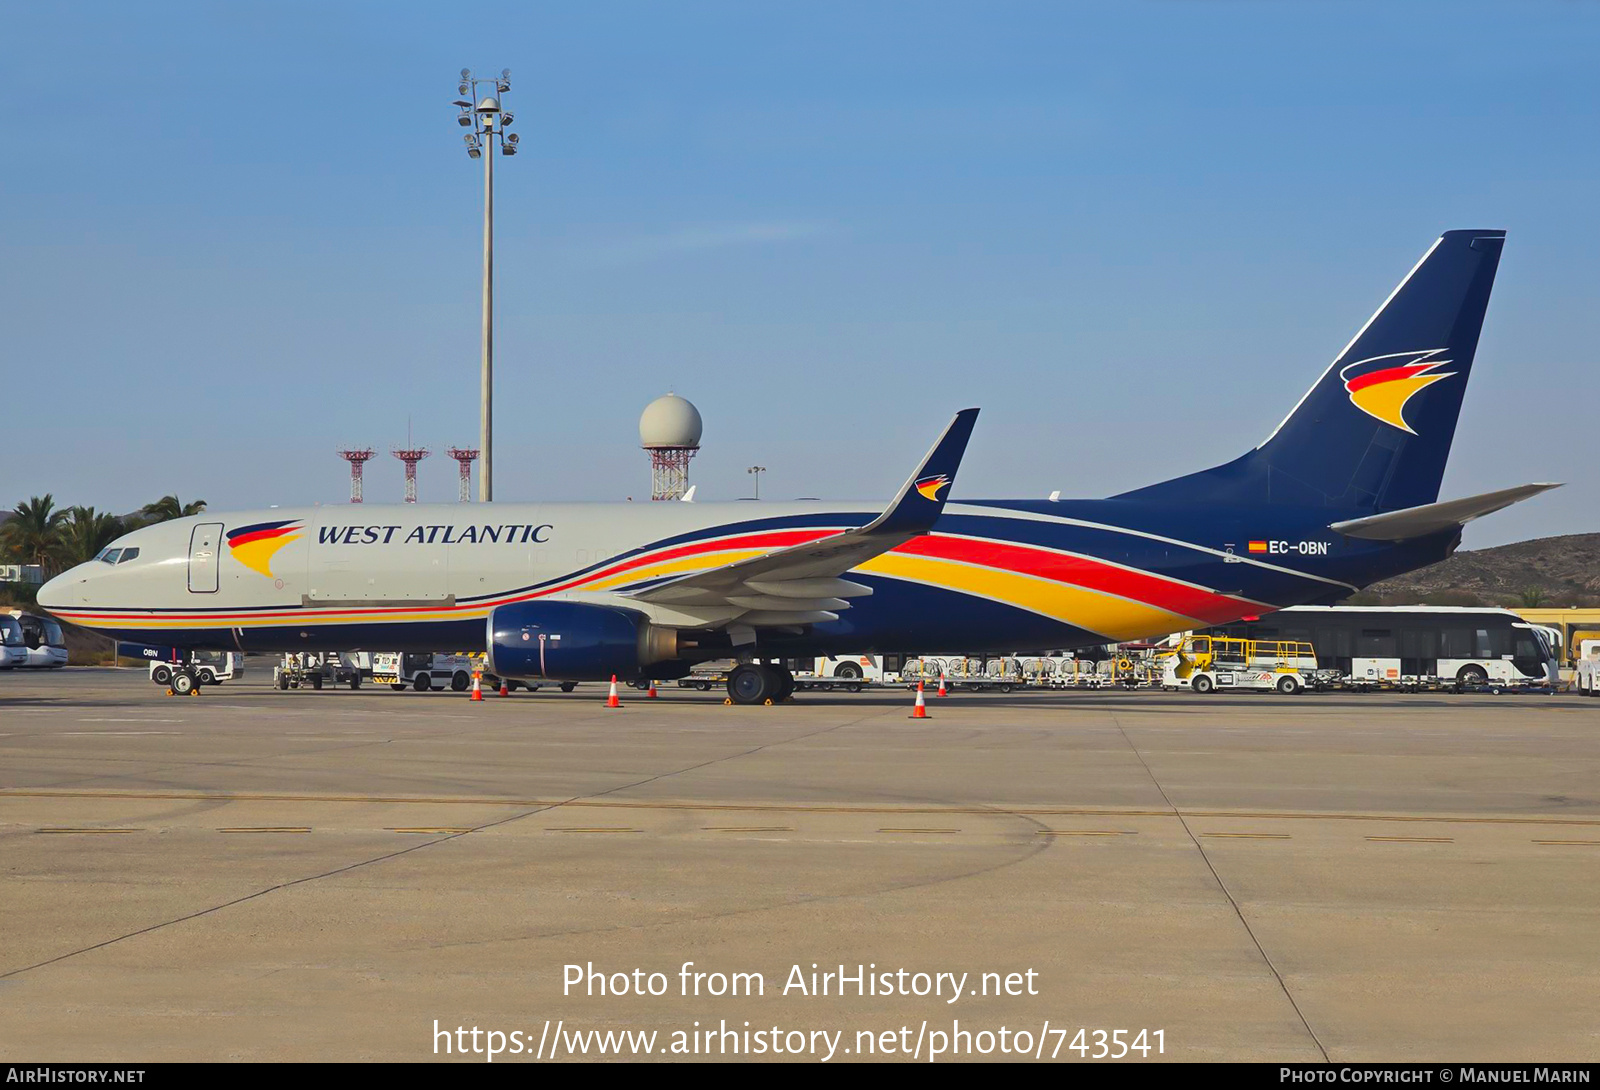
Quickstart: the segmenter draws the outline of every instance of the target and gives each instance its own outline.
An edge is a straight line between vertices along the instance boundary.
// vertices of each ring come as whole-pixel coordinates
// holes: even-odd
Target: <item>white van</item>
[[[473,671],[486,668],[482,657],[464,653],[425,653],[373,652],[371,659],[374,684],[388,684],[397,691],[410,687],[419,692],[447,688],[459,692],[470,688]]]
[[[1600,639],[1583,639],[1578,642],[1574,683],[1574,687],[1579,696],[1600,697]]]
[[[244,671],[244,655],[238,652],[204,651],[193,651],[188,654],[185,660],[178,662],[151,661],[149,665],[149,677],[152,682],[161,686],[169,686],[175,672],[187,668],[201,686],[209,686],[241,677]]]

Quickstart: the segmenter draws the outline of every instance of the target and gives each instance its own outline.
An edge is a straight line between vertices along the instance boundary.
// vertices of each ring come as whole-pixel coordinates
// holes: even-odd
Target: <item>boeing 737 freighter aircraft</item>
[[[711,503],[334,506],[199,515],[136,530],[40,589],[39,604],[63,619],[127,640],[190,648],[257,651],[484,649],[493,674],[516,680],[590,680],[682,677],[693,662],[732,656],[749,659],[904,650],[951,653],[1083,647],[1226,622],[1290,605],[1334,602],[1369,583],[1438,561],[1457,548],[1463,523],[1555,486],[1531,484],[1449,502],[1436,501],[1504,240],[1503,231],[1452,231],[1440,237],[1270,436],[1237,460],[1104,500],[948,500],[978,410],[960,412],[891,503]],[[739,704],[781,699],[793,685],[783,668],[748,661],[729,676],[729,694]]]

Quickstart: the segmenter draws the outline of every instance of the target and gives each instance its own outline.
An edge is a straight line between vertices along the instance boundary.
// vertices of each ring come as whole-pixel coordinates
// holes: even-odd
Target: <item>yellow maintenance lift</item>
[[[1308,687],[1318,668],[1315,652],[1310,643],[1299,641],[1256,640],[1205,635],[1185,635],[1181,643],[1163,653],[1162,687],[1170,689],[1187,689],[1204,694],[1220,689],[1274,690],[1285,695],[1295,695]]]

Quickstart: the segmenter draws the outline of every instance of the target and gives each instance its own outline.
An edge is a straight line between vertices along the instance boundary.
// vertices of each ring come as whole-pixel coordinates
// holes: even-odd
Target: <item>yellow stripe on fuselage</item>
[[[1048,579],[953,561],[892,553],[877,557],[854,570],[923,583],[980,596],[1041,614],[1116,640],[1132,639],[1194,627],[1193,619],[1113,595]]]

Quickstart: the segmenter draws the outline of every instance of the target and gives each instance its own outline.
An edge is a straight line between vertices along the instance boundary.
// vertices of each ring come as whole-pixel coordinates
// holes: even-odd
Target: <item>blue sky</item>
[[[707,433],[692,472],[704,499],[749,494],[748,465],[767,465],[763,496],[887,496],[956,407],[985,407],[956,495],[1102,495],[1231,458],[1264,437],[1443,228],[1506,227],[1510,236],[1444,491],[1457,495],[1539,479],[1570,486],[1469,528],[1468,546],[1600,528],[1591,442],[1600,383],[1595,357],[1598,5],[1586,3],[641,3],[437,5],[326,3],[23,4],[5,0],[0,45],[0,299],[7,436],[0,501],[52,490],[60,500],[124,511],[167,491],[224,508],[343,500],[342,445],[395,446],[412,433],[440,453],[421,467],[423,499],[455,497],[447,445],[476,443],[480,166],[464,156],[452,106],[458,69],[511,70],[523,155],[498,163],[497,495],[503,499],[644,498],[649,486],[635,421],[646,402],[671,387],[700,405]],[[387,455],[369,467],[368,500],[399,499],[400,465]]]

